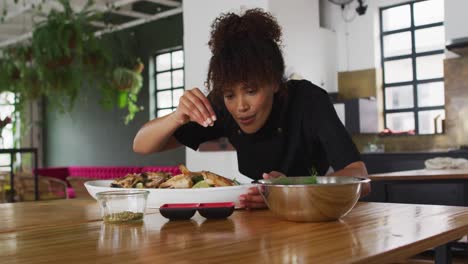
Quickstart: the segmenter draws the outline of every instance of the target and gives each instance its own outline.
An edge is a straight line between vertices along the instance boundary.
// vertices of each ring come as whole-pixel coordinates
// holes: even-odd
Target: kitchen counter
[[[420,169],[422,170],[408,170],[385,173],[380,173],[370,174],[371,184],[371,194],[361,199],[362,201],[375,202],[403,203],[420,204],[455,205],[456,206],[468,206],[468,169],[456,169],[434,170]]]
[[[385,263],[403,260],[427,249],[437,247],[437,259],[448,260],[445,244],[468,234],[468,208],[447,206],[371,203],[358,203],[354,209],[340,221],[317,223],[299,223],[284,221],[276,217],[268,210],[256,210],[252,211],[236,210],[232,216],[225,220],[209,221],[197,214],[189,221],[168,221],[155,210],[146,215],[143,224],[105,224],[99,219],[97,202],[91,200],[64,200],[36,203],[0,205],[0,226],[9,225],[0,229],[0,256],[3,263],[23,263],[46,262],[67,263],[73,262],[90,263],[170,263],[174,262],[249,263],[261,262],[300,263]]]
[[[462,151],[437,152],[439,151],[431,152],[398,152],[376,153],[365,153],[361,154],[362,159],[366,164],[369,174],[376,174],[412,170],[419,170],[425,168],[425,160],[440,157],[463,158],[468,159],[468,151],[460,150]]]
[[[402,180],[468,180],[468,169],[448,169],[434,170],[423,169],[419,170],[413,170],[384,173],[371,174],[369,177],[372,181],[379,181]]]

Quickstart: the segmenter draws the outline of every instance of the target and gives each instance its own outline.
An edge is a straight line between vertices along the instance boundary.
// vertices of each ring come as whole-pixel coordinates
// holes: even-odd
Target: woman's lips
[[[255,117],[254,115],[252,116],[251,116],[246,117],[238,118],[239,122],[243,125],[251,125],[249,124],[253,123]]]

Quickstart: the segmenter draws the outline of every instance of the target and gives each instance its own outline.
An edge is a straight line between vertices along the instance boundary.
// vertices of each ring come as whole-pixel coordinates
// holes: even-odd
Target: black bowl
[[[199,204],[198,209],[199,214],[204,217],[208,219],[221,219],[229,217],[233,212],[235,207],[235,205],[232,201],[227,203],[203,203]]]
[[[171,220],[187,220],[191,218],[195,213],[199,204],[195,203],[188,203],[186,204],[166,204],[162,205],[159,209],[161,215]]]

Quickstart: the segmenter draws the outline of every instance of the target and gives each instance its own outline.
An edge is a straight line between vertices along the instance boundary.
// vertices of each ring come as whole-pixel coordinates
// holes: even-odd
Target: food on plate
[[[145,172],[140,174],[136,173],[137,174],[128,174],[121,178],[116,179],[111,183],[111,187],[124,188],[157,188],[171,176],[171,174],[163,172]]]
[[[194,188],[208,188],[212,186],[210,185],[206,182],[206,181],[202,180],[198,182],[191,187]]]
[[[217,186],[217,187],[224,186],[231,186],[235,185],[234,181],[231,180],[216,174],[208,171],[203,171],[201,172],[205,182],[210,185]]]
[[[189,188],[200,188],[221,187],[239,185],[237,181],[229,179],[208,171],[194,172],[189,171],[185,165],[179,165],[179,168],[182,174],[171,176],[171,174],[162,172],[149,172],[129,174],[124,177],[115,180],[111,183],[111,187],[124,188],[166,188],[170,189]]]
[[[191,188],[193,185],[192,177],[187,175],[181,174],[182,175],[177,175],[170,178],[160,185],[160,188]]]

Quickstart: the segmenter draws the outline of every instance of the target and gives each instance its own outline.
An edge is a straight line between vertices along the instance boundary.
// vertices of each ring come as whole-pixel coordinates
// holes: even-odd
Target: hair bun
[[[246,12],[240,16],[234,13],[225,13],[218,17],[213,23],[211,27],[211,39],[208,44],[213,53],[223,48],[223,46],[231,40],[240,39],[260,39],[272,41],[279,45],[281,42],[281,29],[276,20],[270,13],[266,12],[259,8],[246,10]]]

